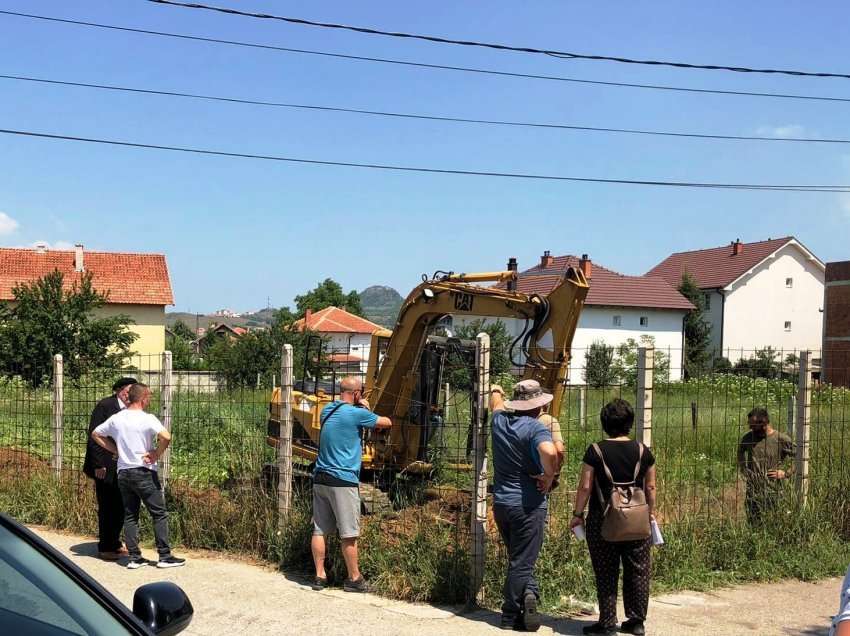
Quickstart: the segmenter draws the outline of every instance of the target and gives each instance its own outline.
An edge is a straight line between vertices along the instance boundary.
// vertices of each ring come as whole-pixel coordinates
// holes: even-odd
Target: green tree
[[[619,381],[629,387],[637,386],[638,362],[639,347],[655,347],[655,338],[648,335],[640,335],[640,343],[631,337],[627,341],[615,348],[616,356],[612,367]],[[657,349],[654,352],[654,362],[653,377],[654,381],[663,382],[669,381],[670,373],[670,363],[669,356],[661,350]]]
[[[345,294],[341,285],[332,279],[327,278],[313,289],[294,298],[299,316],[303,316],[309,308],[313,313],[330,306],[336,306],[358,316],[364,316],[359,294],[355,290]]]
[[[169,330],[176,336],[190,342],[196,338],[196,334],[186,323],[181,320],[177,320]]]
[[[617,383],[617,373],[613,366],[614,358],[614,347],[606,345],[604,341],[598,340],[593,342],[589,348],[585,351],[585,366],[583,372],[585,383],[594,388],[599,388],[609,386]]]
[[[782,362],[779,358],[780,352],[769,346],[764,348],[755,350],[753,356],[746,358],[742,358],[735,364],[734,368],[735,372],[752,377],[769,378],[775,378],[779,377],[782,371]]]
[[[478,319],[458,328],[454,332],[454,336],[463,340],[475,340],[478,334],[482,332],[487,333],[490,337],[490,373],[493,382],[501,382],[499,377],[507,374],[511,371],[510,349],[512,339],[505,325],[502,321],[489,322],[483,319]],[[461,390],[468,390],[472,388],[473,376],[475,372],[473,359],[453,354],[448,357],[446,377],[451,386]]]
[[[705,302],[704,295],[691,275],[685,271],[678,291],[684,296],[696,307],[686,315],[684,322],[685,348],[685,371],[686,377],[696,377],[705,371],[711,361],[710,345],[711,341],[711,325],[705,318]]]
[[[185,338],[175,335],[167,335],[166,340],[166,349],[172,353],[172,367],[176,370],[199,370],[204,368],[204,363],[200,356],[196,355],[195,351],[191,342]]]
[[[65,288],[63,274],[57,270],[33,282],[18,284],[13,289],[14,303],[0,307],[0,371],[5,375],[19,375],[32,385],[39,385],[51,378],[53,354],[63,354],[65,376],[73,380],[97,368],[116,368],[123,365],[131,353],[130,348],[137,336],[127,328],[134,321],[124,314],[100,318],[95,317],[94,312],[107,303],[108,295],[94,290],[91,273],[85,274],[69,288]]]

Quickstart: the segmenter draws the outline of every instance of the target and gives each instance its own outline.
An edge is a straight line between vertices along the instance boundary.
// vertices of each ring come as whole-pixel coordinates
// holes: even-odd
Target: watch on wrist
[[[573,517],[584,519],[585,517],[585,512],[583,511],[575,511],[574,509],[573,513]]]

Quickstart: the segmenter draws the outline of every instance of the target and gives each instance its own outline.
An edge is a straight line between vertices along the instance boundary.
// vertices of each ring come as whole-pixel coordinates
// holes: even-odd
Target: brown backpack
[[[642,540],[647,539],[651,534],[649,508],[643,488],[637,485],[644,448],[639,442],[639,455],[632,482],[616,482],[604,459],[602,452],[598,444],[593,444],[593,449],[599,457],[606,475],[612,486],[607,502],[597,479],[595,479],[597,494],[603,509],[603,520],[601,528],[602,538],[609,542],[618,542]]]

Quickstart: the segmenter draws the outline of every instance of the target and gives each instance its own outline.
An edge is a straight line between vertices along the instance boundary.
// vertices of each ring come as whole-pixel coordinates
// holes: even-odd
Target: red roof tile
[[[173,305],[174,301],[165,256],[157,254],[139,254],[84,251],[83,263],[85,271],[92,273],[94,289],[109,295],[108,303],[116,304]],[[64,274],[65,288],[69,288],[80,279],[82,274],[75,272],[75,251],[48,250],[40,252],[35,249],[0,248],[0,300],[14,300],[12,290],[16,284],[32,282],[57,269]]]
[[[307,329],[322,333],[346,333],[371,334],[376,330],[381,329],[380,325],[350,313],[340,308],[331,306],[309,315],[309,320],[303,318],[294,323],[294,327],[299,330],[304,330],[305,319],[307,323]]]
[[[627,307],[636,307],[664,309],[689,310],[693,308],[690,302],[662,278],[646,276],[625,276],[592,262],[589,292],[584,305]],[[568,267],[578,268],[579,260],[576,256],[567,256],[554,257],[554,262],[549,267],[543,268],[538,265],[519,274],[517,290],[524,293],[548,294],[556,285]],[[497,286],[504,288],[506,286],[502,283]]]
[[[672,284],[678,286],[682,279],[683,273],[687,271],[697,282],[700,287],[705,289],[722,288],[727,286],[756,266],[769,256],[793,240],[793,236],[784,238],[741,244],[742,251],[735,256],[732,244],[714,248],[676,253],[671,255],[648,272],[647,276],[660,276]]]

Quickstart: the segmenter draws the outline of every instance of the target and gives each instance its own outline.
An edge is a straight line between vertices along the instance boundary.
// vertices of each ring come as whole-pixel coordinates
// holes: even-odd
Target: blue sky
[[[533,265],[546,248],[557,254],[590,254],[595,261],[623,273],[642,274],[671,252],[793,234],[825,261],[850,259],[850,195],[706,191],[408,174],[183,155],[0,136],[0,244],[19,246],[42,240],[58,246],[82,242],[90,249],[166,253],[178,309],[195,311],[284,305],[325,277],[335,277],[347,289],[387,283],[405,294],[424,272],[500,270],[509,256],[518,257],[521,268]],[[0,16],[0,73],[260,99],[433,114],[716,133],[849,137],[850,104],[685,94],[515,79],[407,68],[173,40]],[[0,81],[0,127],[35,131],[320,159],[613,178],[786,183],[850,183],[850,145],[705,141],[544,130],[513,129],[264,108]],[[418,2],[285,2],[277,0],[216,0],[239,8],[388,29],[613,55],[698,62],[850,72],[846,34],[850,5],[838,1],[819,3],[816,13],[809,2],[452,3]],[[602,80],[850,97],[850,81],[666,69],[548,58],[366,36],[159,6],[139,0],[42,1],[0,0],[0,9],[301,48]]]

